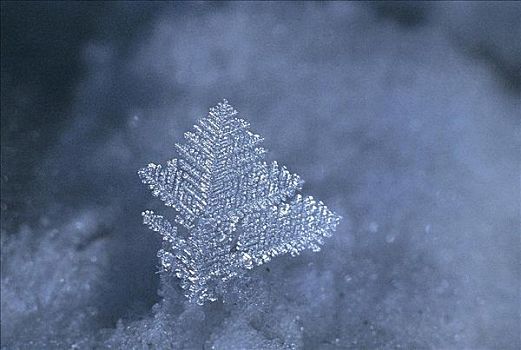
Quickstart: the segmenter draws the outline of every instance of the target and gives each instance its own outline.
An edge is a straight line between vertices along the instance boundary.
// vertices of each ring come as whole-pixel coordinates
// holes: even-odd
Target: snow
[[[54,123],[54,109],[43,113],[39,131],[19,140],[19,124],[30,131],[32,116],[40,110],[39,90],[2,77],[2,219],[1,340],[3,349],[79,348],[283,349],[520,349],[520,289],[519,192],[520,101],[516,78],[504,72],[519,64],[518,41],[510,39],[521,7],[516,4],[432,4],[422,7],[424,16],[402,22],[403,10],[376,10],[373,5],[334,2],[293,5],[289,3],[178,4],[148,11],[145,24],[137,24],[142,12],[131,4],[110,5],[100,13],[98,31],[81,42],[81,68],[61,123]],[[212,104],[226,96],[265,140],[269,158],[294,169],[306,180],[303,192],[317,197],[344,218],[320,252],[280,257],[247,272],[222,301],[202,306],[188,304],[176,279],[159,281],[156,252],[162,242],[141,224],[141,208],[159,209],[134,172],[152,159],[169,159],[175,143]],[[106,25],[121,14],[118,26]],[[31,146],[40,141],[47,147]]]

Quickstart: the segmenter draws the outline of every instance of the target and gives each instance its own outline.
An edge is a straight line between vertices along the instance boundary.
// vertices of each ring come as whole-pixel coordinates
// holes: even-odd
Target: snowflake
[[[266,151],[260,145],[264,139],[248,130],[250,124],[237,117],[237,111],[225,100],[209,110],[208,116],[199,120],[193,132],[185,132],[186,144],[175,144],[180,158],[168,161],[165,166],[152,163],[138,172],[143,183],[149,186],[153,195],[160,198],[166,206],[174,208],[177,213],[175,220],[179,227],[174,226],[164,217],[149,210],[143,212],[144,223],[163,236],[163,248],[158,252],[162,273],[173,273],[179,278],[189,300],[202,305],[206,300],[217,300],[218,287],[232,278],[243,274],[246,270],[265,263],[277,256],[288,253],[295,256],[305,249],[319,251],[324,237],[329,237],[339,223],[340,217],[331,212],[322,202],[317,202],[312,196],[304,197],[296,192],[302,188],[303,180],[275,162],[269,163],[264,161]]]

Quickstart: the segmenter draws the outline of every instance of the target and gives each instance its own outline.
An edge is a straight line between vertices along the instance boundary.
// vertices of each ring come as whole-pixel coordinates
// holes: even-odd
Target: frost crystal
[[[273,257],[288,253],[295,255],[308,248],[319,252],[324,237],[329,237],[339,223],[340,217],[331,212],[322,202],[317,202],[312,196],[304,197],[296,193],[303,186],[303,180],[275,162],[269,163],[264,162],[266,150],[260,146],[262,138],[248,130],[249,123],[237,117],[237,111],[225,101],[210,109],[208,116],[199,120],[193,132],[185,132],[186,144],[175,144],[180,157],[167,162],[166,166],[150,164],[138,172],[142,182],[150,187],[152,194],[177,211],[175,222],[180,225],[180,230],[163,217],[149,210],[143,212],[144,223],[163,236],[163,247],[158,253],[163,273],[174,273],[181,281],[181,285],[190,301],[202,304],[208,300],[216,300],[218,287],[233,277],[241,275],[246,270],[267,262]]]

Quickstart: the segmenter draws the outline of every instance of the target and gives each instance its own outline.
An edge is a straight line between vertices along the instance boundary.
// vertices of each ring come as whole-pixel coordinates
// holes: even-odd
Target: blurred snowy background
[[[520,349],[520,182],[521,4],[513,2],[480,3],[124,3],[2,2],[1,7],[1,272],[1,341],[3,349],[433,349]],[[306,180],[303,193],[316,196],[345,218],[321,252],[281,258],[255,270],[225,300],[202,307],[187,305],[175,280],[160,284],[155,255],[161,240],[141,224],[141,210],[160,206],[138,179],[136,171],[149,162],[162,162],[175,156],[173,146],[208,108],[225,97],[266,141],[270,160],[277,160]]]

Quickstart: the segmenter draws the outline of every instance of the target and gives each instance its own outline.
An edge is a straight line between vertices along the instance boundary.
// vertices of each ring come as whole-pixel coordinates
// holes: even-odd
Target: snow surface
[[[284,3],[178,4],[151,8],[141,4],[110,3],[92,15],[93,27],[77,44],[79,65],[74,84],[56,91],[71,91],[62,107],[41,103],[54,93],[17,80],[8,57],[2,64],[2,224],[1,349],[90,348],[141,349],[520,349],[520,221],[519,217],[520,93],[518,69],[521,59],[518,36],[521,7],[517,3],[391,4],[326,3]],[[164,162],[172,156],[173,146],[200,116],[225,96],[265,139],[269,159],[280,161],[305,179],[304,193],[316,196],[344,218],[321,252],[280,258],[253,270],[221,301],[202,306],[188,304],[176,280],[159,281],[156,253],[161,240],[141,225],[140,209],[160,206],[140,183],[135,171],[150,161]],[[43,34],[67,29],[46,21],[73,23],[79,14],[63,5],[37,5],[30,9],[2,4],[2,39],[4,43],[4,18],[14,8],[42,21]]]

